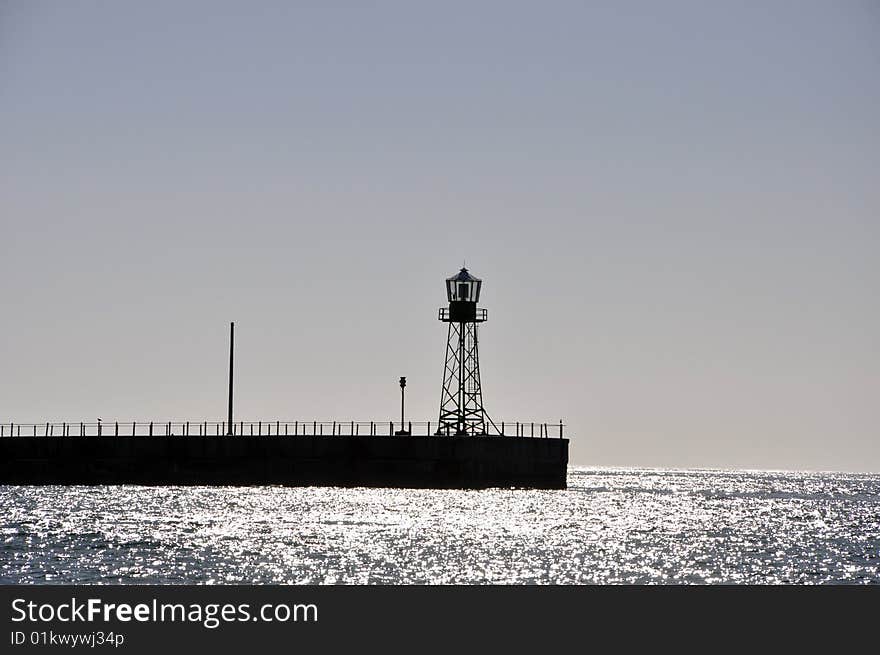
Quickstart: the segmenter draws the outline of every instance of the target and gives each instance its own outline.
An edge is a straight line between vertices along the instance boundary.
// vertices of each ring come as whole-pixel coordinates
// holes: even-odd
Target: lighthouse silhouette
[[[482,281],[470,274],[467,268],[462,268],[458,273],[446,280],[448,307],[439,308],[438,320],[448,323],[448,333],[444,373],[437,435],[487,435],[487,425],[495,426],[483,408],[478,349],[478,324],[487,321],[487,311],[477,307],[480,297]]]

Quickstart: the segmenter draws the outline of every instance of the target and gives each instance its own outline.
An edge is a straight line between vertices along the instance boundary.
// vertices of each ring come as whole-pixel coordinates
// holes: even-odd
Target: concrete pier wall
[[[547,438],[414,436],[118,436],[71,437],[11,437],[0,439],[0,484],[31,484],[253,485],[407,487],[414,488],[472,488],[505,487],[565,489],[569,439]]]

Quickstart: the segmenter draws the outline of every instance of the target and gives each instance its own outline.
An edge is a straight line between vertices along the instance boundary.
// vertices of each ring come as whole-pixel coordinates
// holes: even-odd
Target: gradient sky
[[[804,2],[53,2],[4,0],[0,13],[0,421],[222,419],[225,413],[228,321],[236,320],[236,414],[243,419],[391,419],[398,412],[398,376],[407,375],[409,418],[437,421],[446,333],[435,314],[444,301],[443,279],[466,263],[484,281],[482,302],[491,317],[480,334],[485,407],[496,420],[566,420],[573,464],[880,471],[880,4],[871,0]]]

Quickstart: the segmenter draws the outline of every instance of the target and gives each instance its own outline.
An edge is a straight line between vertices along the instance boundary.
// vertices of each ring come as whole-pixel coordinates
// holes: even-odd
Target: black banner
[[[825,633],[838,645],[871,631],[880,594],[877,589],[846,587],[814,589],[791,587],[660,587],[378,587],[214,586],[192,587],[150,586],[0,586],[3,622],[0,652],[21,653],[68,650],[131,653],[201,649],[225,652],[258,648],[258,652],[337,652],[354,648],[378,652],[411,652],[429,649],[547,652],[572,645],[588,649],[600,643],[612,646],[696,644],[705,639],[746,643],[757,635],[789,645],[808,639],[813,644]]]

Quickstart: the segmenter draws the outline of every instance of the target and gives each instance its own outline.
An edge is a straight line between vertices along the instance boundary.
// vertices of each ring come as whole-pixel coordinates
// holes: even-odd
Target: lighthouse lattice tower
[[[484,410],[480,377],[477,328],[478,324],[487,320],[487,311],[477,307],[480,295],[482,281],[472,276],[465,267],[458,274],[446,280],[446,288],[449,305],[439,309],[438,319],[449,324],[443,384],[441,395],[438,435],[487,435],[487,424],[496,427]]]

